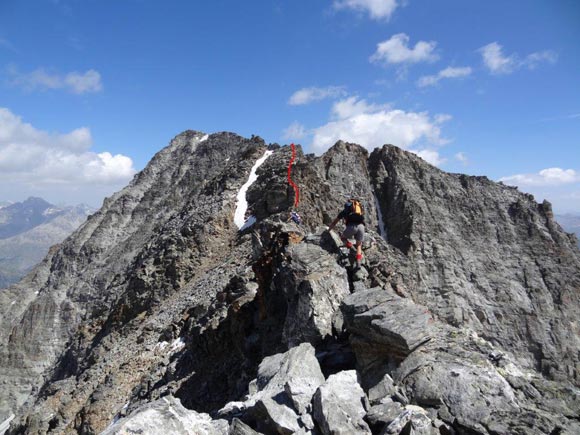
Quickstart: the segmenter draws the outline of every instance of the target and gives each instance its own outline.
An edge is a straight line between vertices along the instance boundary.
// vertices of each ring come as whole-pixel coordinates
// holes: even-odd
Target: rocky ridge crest
[[[24,280],[0,294],[0,419],[17,414],[8,433],[122,433],[129,430],[200,427],[208,433],[414,433],[426,434],[573,433],[580,431],[580,332],[577,320],[580,309],[580,256],[575,239],[563,232],[553,218],[550,205],[486,178],[446,173],[389,144],[370,153],[358,145],[339,142],[321,157],[299,153],[292,176],[300,186],[302,226],[287,221],[295,195],[285,178],[291,149],[227,133],[209,135],[188,130],[175,138],[132,182],[113,197]],[[351,194],[364,200],[368,225],[364,267],[356,272],[336,237],[323,230]],[[245,195],[258,223],[241,233],[233,223],[236,195],[256,161],[269,148],[274,152],[258,170],[258,178]]]

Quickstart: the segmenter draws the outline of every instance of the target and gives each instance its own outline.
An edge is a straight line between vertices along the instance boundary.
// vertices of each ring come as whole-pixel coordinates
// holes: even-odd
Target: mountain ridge
[[[62,206],[58,207],[40,198],[31,197],[24,201],[11,204],[0,209],[0,232],[2,236],[0,240],[0,289],[18,281],[43,259],[51,246],[61,242],[79,226],[93,210],[86,205],[68,206]]]
[[[431,426],[466,433],[497,433],[514,425],[536,431],[574,428],[574,419],[557,417],[576,413],[579,397],[547,405],[533,398],[532,387],[546,396],[578,384],[578,334],[573,330],[579,308],[580,252],[554,220],[549,203],[537,204],[530,196],[480,177],[448,174],[389,144],[370,153],[360,146],[340,141],[322,156],[304,155],[299,146],[292,174],[301,189],[302,227],[287,222],[295,194],[286,181],[290,148],[268,145],[258,137],[246,139],[231,133],[212,134],[187,131],[175,137],[126,188],[106,200],[99,210],[22,282],[0,294],[1,382],[9,387],[0,392],[3,419],[18,409],[11,433],[91,433],[104,430],[115,415],[139,411],[142,404],[175,395],[190,410],[210,412],[215,419],[239,420],[266,431],[277,425],[265,394],[235,411],[227,405],[255,391],[251,385],[267,357],[285,354],[305,342],[313,346],[325,377],[355,369],[372,410],[380,401],[424,406]],[[363,200],[368,219],[364,269],[352,271],[336,239],[323,230],[341,208],[345,198],[354,194]],[[488,400],[500,415],[476,415],[451,400],[448,391],[426,391],[426,378],[441,365],[440,380],[455,379],[453,373],[477,373],[446,388],[463,398]],[[273,153],[258,170],[258,177],[245,194],[258,223],[241,234],[233,222],[236,196],[255,162],[269,148]],[[290,404],[297,426],[310,431],[327,427],[323,415]],[[507,410],[502,393],[513,406],[533,409],[537,420]],[[467,387],[485,373],[480,397]],[[379,235],[377,206],[382,212],[388,241]],[[377,390],[391,374],[397,388]],[[380,327],[365,323],[374,316]],[[321,395],[317,406],[326,409]]]

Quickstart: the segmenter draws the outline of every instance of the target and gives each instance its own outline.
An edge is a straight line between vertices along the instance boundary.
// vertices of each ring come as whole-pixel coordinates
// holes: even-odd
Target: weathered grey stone
[[[367,393],[368,398],[371,405],[377,405],[375,404],[380,403],[385,399],[388,403],[390,400],[390,396],[394,394],[396,390],[393,379],[386,373],[381,380],[376,384],[370,388]]]
[[[258,382],[259,394],[273,397],[284,392],[292,402],[300,414],[305,413],[315,391],[325,380],[316,357],[314,347],[308,343],[304,343],[282,354],[278,354],[264,359],[258,368]]]
[[[371,407],[365,417],[365,419],[374,433],[379,432],[391,423],[401,414],[403,407],[400,403],[389,400],[384,400],[383,403],[378,404]]]
[[[432,426],[431,420],[427,415],[425,410],[417,406],[407,405],[403,410],[389,425],[385,427],[380,435],[395,434],[403,433],[404,429],[408,429],[408,433],[414,435],[434,435],[439,432]]]
[[[313,415],[324,435],[337,434],[371,434],[369,426],[362,418],[367,414],[364,406],[366,397],[360,385],[358,384],[356,372],[352,370],[350,371],[345,371],[330,376],[324,384],[316,391],[313,401]]]
[[[167,396],[137,409],[128,416],[117,421],[104,431],[102,435],[132,434],[136,433],[147,435],[165,434],[170,435],[227,435],[229,431],[229,426],[226,420],[212,420],[209,415],[200,413],[184,408],[179,400],[171,396]]]
[[[415,301],[427,307],[437,317],[455,326],[466,326],[486,337],[493,337],[493,341],[504,350],[509,349],[521,366],[527,369],[538,369],[546,376],[554,380],[571,379],[578,385],[579,376],[577,372],[578,352],[569,349],[580,349],[580,331],[575,323],[580,313],[580,256],[577,247],[556,223],[549,202],[538,204],[532,196],[482,177],[446,173],[393,146],[385,146],[374,151],[369,158],[369,174],[379,188],[376,192],[387,228],[389,243],[407,255],[401,263],[398,256],[390,256],[391,265],[401,274],[407,290]]]
[[[316,357],[313,346],[308,343],[304,343],[282,354],[278,354],[264,358],[259,367],[256,382],[257,391],[248,397],[245,402],[230,402],[220,410],[219,415],[225,416],[232,415],[246,415],[259,422],[259,426],[271,431],[282,434],[293,433],[299,430],[311,430],[310,418],[306,417],[311,410],[312,397],[317,389],[325,380]]]
[[[385,351],[402,359],[418,347],[427,342],[435,332],[433,320],[427,309],[415,304],[411,301],[381,289],[372,289],[355,293],[344,299],[342,308],[348,330],[367,341],[385,349]]]
[[[240,420],[234,417],[230,426],[229,431],[229,435],[260,435],[260,433],[254,430],[249,426],[244,423]]]
[[[262,426],[270,431],[283,435],[288,435],[293,434],[300,430],[299,417],[293,409],[283,403],[279,403],[274,399],[267,397],[263,397],[257,401],[255,406],[252,408],[251,413],[254,418],[260,421]]]
[[[292,266],[276,280],[276,285],[282,288],[289,302],[283,333],[285,340],[291,345],[305,341],[316,343],[320,341],[325,337],[332,335],[332,321],[335,312],[339,310],[340,304],[345,297],[350,294],[347,274],[345,270],[337,265],[334,257],[318,246],[305,243],[291,246],[288,250],[288,255]]]

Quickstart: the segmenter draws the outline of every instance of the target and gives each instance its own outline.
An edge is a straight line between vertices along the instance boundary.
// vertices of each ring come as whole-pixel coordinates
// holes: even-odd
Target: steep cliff
[[[414,155],[388,145],[369,154],[361,146],[339,142],[321,157],[299,153],[291,174],[300,187],[302,226],[287,221],[295,196],[285,177],[291,149],[225,133],[210,135],[188,131],[176,137],[125,189],[105,201],[101,210],[56,249],[25,280],[0,293],[0,419],[15,414],[10,433],[106,433],[176,427],[174,434],[198,423],[206,433],[333,433],[336,429],[356,433],[474,433],[576,433],[580,410],[579,369],[580,251],[555,222],[548,203],[538,204],[528,195],[484,178],[441,172]],[[363,199],[367,220],[364,268],[352,269],[350,254],[325,227],[336,215],[346,198],[353,195]],[[256,224],[240,231],[233,221],[239,192],[255,163],[270,150],[245,196]]]

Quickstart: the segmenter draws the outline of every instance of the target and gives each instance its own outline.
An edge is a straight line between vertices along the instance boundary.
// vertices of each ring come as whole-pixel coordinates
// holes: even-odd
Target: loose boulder
[[[314,417],[324,435],[348,434],[353,435],[371,434],[371,430],[363,418],[366,414],[365,406],[367,400],[364,392],[357,380],[356,370],[349,370],[330,376],[326,382],[316,391],[313,401],[313,407]]]

